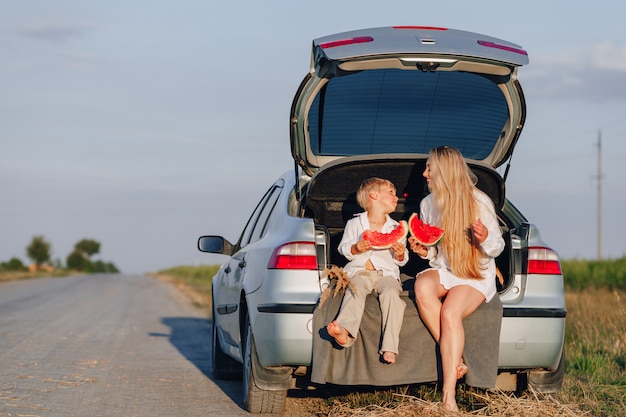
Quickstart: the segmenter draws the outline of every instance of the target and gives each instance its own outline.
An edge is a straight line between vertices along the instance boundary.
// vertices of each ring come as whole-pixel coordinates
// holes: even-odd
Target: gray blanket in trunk
[[[439,355],[437,346],[418,314],[413,295],[414,278],[403,275],[403,291],[401,296],[407,305],[400,337],[399,355],[395,364],[387,364],[383,363],[378,352],[381,334],[381,315],[377,296],[372,294],[368,296],[358,338],[350,348],[341,348],[326,332],[326,325],[334,319],[338,313],[342,297],[342,293],[329,297],[315,309],[313,317],[313,354],[311,376],[312,382],[320,384],[388,386],[439,381],[442,380]],[[497,295],[491,302],[482,304],[474,313],[464,320],[465,340],[464,359],[469,369],[464,381],[471,386],[490,389],[495,386],[497,371],[502,310],[502,305]],[[335,284],[337,280],[332,280],[331,286]]]

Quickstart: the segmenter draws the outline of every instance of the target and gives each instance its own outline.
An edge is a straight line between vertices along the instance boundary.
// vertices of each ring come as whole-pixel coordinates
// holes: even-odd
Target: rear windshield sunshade
[[[308,114],[311,151],[317,155],[327,156],[332,155],[342,156],[387,153],[427,153],[433,147],[447,145],[457,147],[466,158],[481,160],[490,154],[503,129],[508,117],[507,104],[502,92],[492,80],[479,74],[459,72],[427,72],[392,69],[363,71],[332,78],[317,95]]]

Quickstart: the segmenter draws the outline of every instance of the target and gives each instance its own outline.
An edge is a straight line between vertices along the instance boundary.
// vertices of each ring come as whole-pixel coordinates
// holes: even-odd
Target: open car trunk
[[[418,213],[421,200],[429,193],[426,181],[422,174],[425,168],[426,159],[417,159],[385,155],[376,157],[372,160],[368,158],[358,157],[345,158],[339,163],[328,164],[315,174],[305,188],[303,203],[304,216],[313,218],[317,227],[322,229],[327,235],[326,261],[320,264],[343,266],[348,261],[337,251],[346,222],[355,214],[363,211],[356,201],[356,193],[362,181],[370,177],[379,177],[387,179],[394,183],[399,198],[396,211],[390,214],[396,220],[407,220],[413,212]],[[502,211],[505,200],[505,186],[499,174],[490,167],[469,163],[478,179],[477,187],[492,198],[506,244],[506,248],[496,261],[505,283],[510,282],[511,242],[508,223]],[[400,272],[413,277],[420,271],[428,267],[427,261],[423,260],[413,253],[409,262]],[[498,290],[503,290],[502,284],[498,283]]]

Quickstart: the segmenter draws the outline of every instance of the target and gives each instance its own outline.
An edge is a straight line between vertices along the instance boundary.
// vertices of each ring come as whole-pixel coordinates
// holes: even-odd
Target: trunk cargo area
[[[374,161],[352,158],[339,164],[330,164],[318,172],[304,188],[303,215],[314,219],[317,228],[326,234],[326,261],[320,264],[343,266],[347,261],[337,250],[346,222],[356,213],[364,211],[356,202],[356,193],[362,181],[367,178],[376,177],[388,179],[395,185],[399,199],[396,211],[390,214],[395,220],[407,220],[413,212],[418,213],[421,200],[429,193],[426,181],[422,174],[425,168],[426,160],[405,159],[401,158],[383,157]],[[506,243],[506,248],[496,261],[499,269],[503,276],[505,284],[510,281],[511,243],[508,222],[503,216],[502,209],[505,199],[505,189],[501,177],[492,169],[477,165],[470,165],[478,178],[477,186],[493,200]],[[401,272],[413,277],[420,271],[428,267],[428,263],[412,253],[408,264],[401,268]],[[498,283],[498,290],[503,290],[502,286]]]

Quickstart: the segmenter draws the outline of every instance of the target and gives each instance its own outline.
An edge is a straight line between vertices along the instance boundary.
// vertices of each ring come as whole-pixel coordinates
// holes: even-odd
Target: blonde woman
[[[462,358],[465,341],[463,319],[471,314],[484,302],[488,302],[496,295],[496,268],[494,259],[503,251],[505,245],[491,199],[476,187],[476,178],[457,149],[445,146],[431,149],[424,174],[430,193],[420,204],[420,217],[425,222],[442,228],[445,234],[443,240],[434,247],[426,247],[417,243],[414,237],[408,238],[411,249],[421,257],[429,260],[430,268],[418,274],[415,283],[415,296],[420,316],[435,340],[439,343],[443,374],[443,407],[451,411],[458,411],[456,400],[456,383],[468,370]]]

